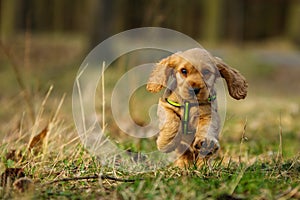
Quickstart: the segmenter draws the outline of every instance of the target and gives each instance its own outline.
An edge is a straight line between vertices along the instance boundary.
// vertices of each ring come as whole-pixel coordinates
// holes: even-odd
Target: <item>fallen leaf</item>
[[[29,146],[29,150],[30,150],[34,149],[32,148],[41,149],[42,146],[45,138],[48,132],[48,126],[46,126],[39,134],[33,137],[31,141]]]

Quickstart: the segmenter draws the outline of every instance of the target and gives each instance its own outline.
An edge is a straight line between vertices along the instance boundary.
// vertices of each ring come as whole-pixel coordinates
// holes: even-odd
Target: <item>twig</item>
[[[55,112],[53,116],[50,121],[50,123],[56,123],[54,122],[58,119],[57,118],[60,111],[66,96],[66,93],[64,93],[61,99]]]
[[[239,163],[241,164],[242,163],[241,156],[242,150],[242,146],[245,140],[247,140],[247,137],[245,136],[246,132],[247,124],[247,117],[244,124],[244,125],[242,134],[240,143],[239,154]]]
[[[282,125],[281,118],[281,114],[280,112],[279,127],[279,143],[277,155],[276,162],[278,163],[282,161],[283,160],[283,156],[282,141]]]
[[[82,96],[80,84],[80,78],[81,76],[84,72],[88,66],[88,62],[81,70],[76,77],[76,85],[78,92],[79,101],[80,105],[80,110],[82,119],[82,123],[84,132],[85,140],[87,136],[86,135],[87,129],[86,131],[86,126],[85,115]]]
[[[105,60],[102,64],[102,73],[101,71],[102,75],[101,73],[102,83],[101,81],[102,89],[102,130],[103,128],[102,132],[103,130],[102,134],[104,134],[105,128],[105,82],[104,77],[105,79],[104,75],[105,67]]]
[[[289,199],[293,197],[299,193],[300,185],[299,185],[294,188],[290,188],[282,194],[278,195],[276,199],[280,200],[284,200]]]
[[[28,90],[24,81],[22,78],[19,68],[18,64],[16,63],[13,55],[11,52],[11,50],[0,41],[0,46],[3,51],[7,57],[10,62],[15,75],[16,79],[21,90],[24,94],[24,98],[26,103],[27,103],[28,108],[30,117],[33,124],[34,124],[35,118],[34,105],[33,107],[32,101],[29,90]]]
[[[106,175],[94,175],[90,176],[85,176],[79,177],[65,178],[59,179],[52,181],[49,182],[42,185],[48,185],[60,182],[64,182],[75,181],[81,180],[98,179],[105,179],[121,182],[130,182],[132,183],[136,181],[137,180],[131,179],[122,179]],[[139,180],[141,180],[140,178]]]

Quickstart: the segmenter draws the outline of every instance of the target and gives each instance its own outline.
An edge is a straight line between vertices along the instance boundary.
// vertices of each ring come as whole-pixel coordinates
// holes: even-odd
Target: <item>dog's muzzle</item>
[[[200,90],[200,88],[190,88],[189,91],[189,93],[191,96],[199,94]]]

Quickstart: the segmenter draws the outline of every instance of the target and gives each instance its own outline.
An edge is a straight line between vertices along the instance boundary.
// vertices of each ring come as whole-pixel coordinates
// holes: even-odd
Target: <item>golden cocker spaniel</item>
[[[219,142],[220,120],[217,110],[216,95],[214,84],[217,78],[221,77],[225,79],[227,84],[229,93],[233,98],[238,100],[246,97],[248,84],[243,76],[236,70],[230,67],[219,58],[213,56],[206,50],[199,48],[195,48],[186,51],[173,54],[166,58],[161,60],[155,67],[151,74],[147,84],[147,90],[154,93],[159,92],[164,86],[166,89],[163,96],[159,100],[158,108],[159,126],[160,132],[157,139],[157,148],[164,153],[175,151],[178,155],[175,165],[182,168],[196,165],[201,166],[207,160],[209,160],[215,156],[220,148]]]

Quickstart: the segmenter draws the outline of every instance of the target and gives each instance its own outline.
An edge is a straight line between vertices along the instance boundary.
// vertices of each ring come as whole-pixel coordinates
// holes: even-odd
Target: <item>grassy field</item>
[[[15,198],[36,199],[203,199],[300,199],[300,98],[299,65],[288,62],[271,62],[260,52],[275,52],[281,55],[300,54],[289,45],[280,43],[275,45],[253,46],[238,48],[224,45],[214,51],[243,73],[249,81],[249,94],[246,100],[234,101],[228,97],[226,118],[221,137],[221,151],[219,156],[213,163],[212,170],[205,166],[199,169],[193,168],[182,170],[171,167],[160,168],[154,171],[138,172],[130,172],[114,167],[103,166],[100,159],[89,153],[82,145],[77,135],[72,116],[71,103],[73,82],[80,64],[84,58],[84,39],[77,36],[59,36],[53,37],[38,35],[25,39],[21,37],[2,46],[0,57],[0,91],[1,108],[0,113],[0,154],[1,158],[0,169],[1,174],[0,198],[7,199]],[[135,151],[153,148],[154,140],[145,141],[137,140],[125,140],[124,147]],[[105,73],[107,84],[113,85],[113,74],[121,75],[125,69],[121,65]],[[108,130],[117,138],[120,134],[115,126],[109,124],[111,115],[107,113]],[[142,123],[147,122],[145,111],[133,113],[133,117]],[[144,101],[140,102],[137,96],[134,102],[137,107],[143,107]],[[110,92],[108,88],[107,95],[108,100]],[[156,96],[150,98],[157,100]]]

